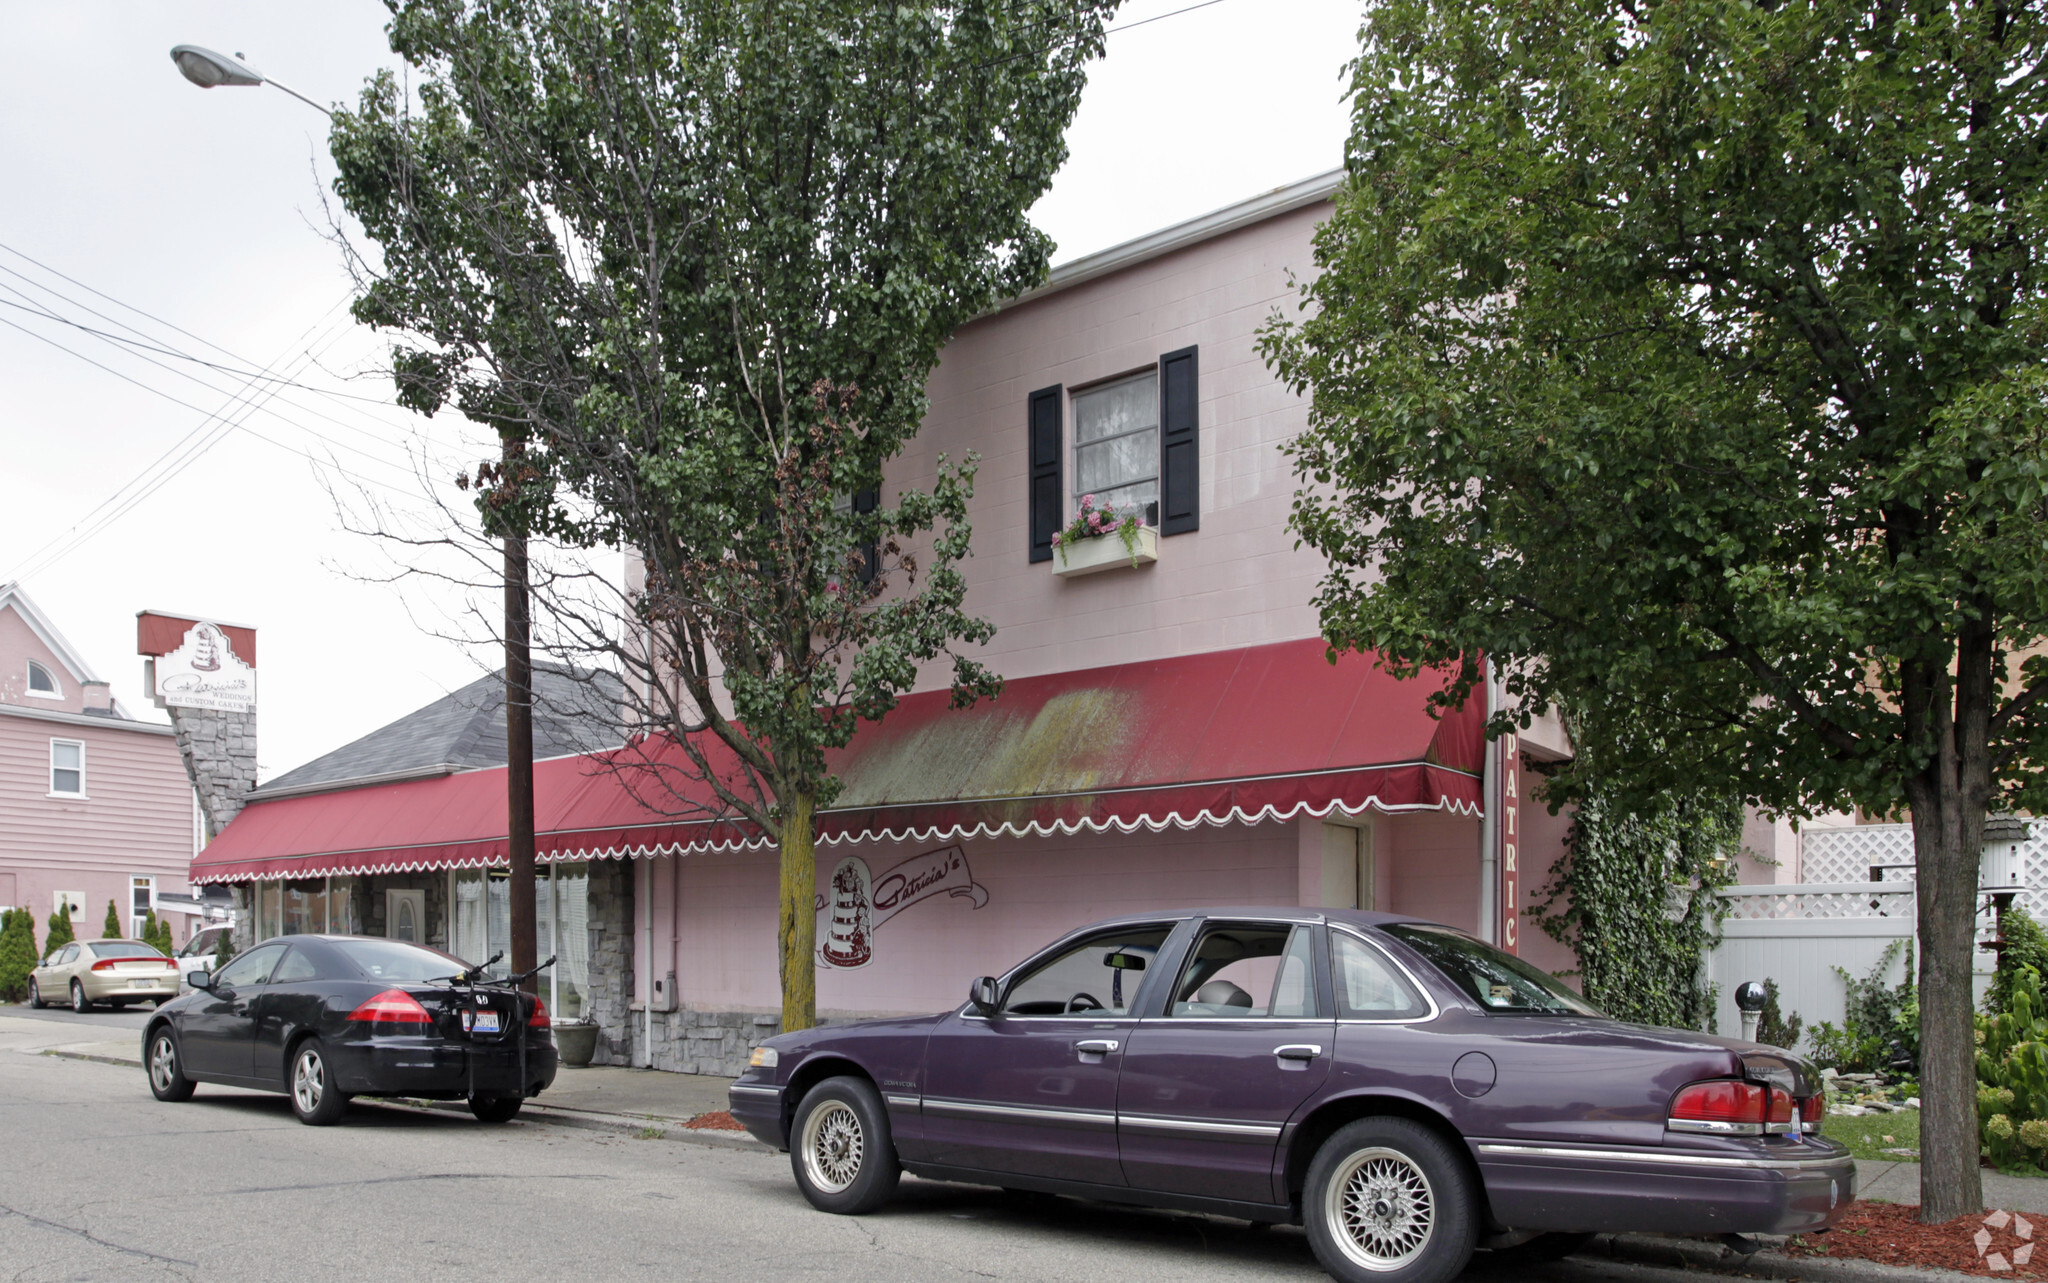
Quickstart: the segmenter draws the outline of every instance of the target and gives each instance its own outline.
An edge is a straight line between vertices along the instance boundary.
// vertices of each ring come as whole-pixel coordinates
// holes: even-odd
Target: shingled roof
[[[367,782],[505,765],[506,733],[502,671],[485,676],[415,711],[265,783],[249,795],[252,801],[293,793],[337,789]],[[539,759],[598,750],[622,744],[620,680],[614,674],[534,664],[534,756]]]

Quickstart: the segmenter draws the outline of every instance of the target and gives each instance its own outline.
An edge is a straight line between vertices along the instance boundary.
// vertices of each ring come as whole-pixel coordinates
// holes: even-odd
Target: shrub
[[[1984,1000],[1984,1012],[1995,1016],[2008,1011],[2015,980],[2020,973],[2030,968],[2038,975],[2048,975],[2048,936],[2021,905],[2015,904],[2007,909],[2000,921],[2002,940],[1996,969]]]
[[[41,956],[48,957],[64,946],[74,942],[76,938],[73,928],[68,902],[57,913],[52,915],[48,922],[49,933]]]
[[[1789,1050],[1796,1049],[1803,1029],[1803,1019],[1795,1012],[1787,1018],[1781,1014],[1778,986],[1773,978],[1764,980],[1765,1003],[1759,1015],[1756,1038],[1759,1042]]]
[[[0,1000],[18,1001],[25,996],[28,977],[36,962],[34,935],[34,914],[24,909],[6,913],[0,924]]]
[[[1848,1073],[1888,1069],[1910,1073],[1917,1069],[1919,1044],[1919,1009],[1911,941],[1901,940],[1890,945],[1868,975],[1859,980],[1842,967],[1833,968],[1845,987],[1845,1017],[1841,1029],[1828,1022],[1818,1022],[1809,1035],[1813,1056],[1820,1065]],[[1903,949],[1906,955],[1903,980],[1895,986],[1886,984],[1885,975]]]
[[[120,922],[114,901],[110,899],[103,928],[102,938],[119,938],[123,935]]]
[[[224,931],[218,936],[212,970],[217,971],[224,967],[235,955],[232,931]]]

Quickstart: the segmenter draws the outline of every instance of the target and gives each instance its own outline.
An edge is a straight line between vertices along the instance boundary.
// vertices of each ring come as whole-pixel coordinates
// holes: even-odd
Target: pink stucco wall
[[[1279,447],[1306,427],[1306,403],[1283,388],[1255,349],[1256,333],[1276,309],[1293,312],[1287,273],[1313,274],[1312,233],[1329,208],[1319,203],[1008,309],[965,326],[947,347],[928,385],[932,408],[918,435],[885,472],[890,485],[929,487],[940,453],[957,462],[973,450],[981,456],[971,517],[974,553],[965,567],[969,608],[993,621],[998,633],[981,654],[1006,676],[1023,676],[1314,636],[1319,628],[1311,601],[1324,562],[1295,544],[1285,525],[1296,484]],[[1029,393],[1056,383],[1071,389],[1154,366],[1160,354],[1199,344],[1200,530],[1161,539],[1158,563],[1069,579],[1055,575],[1059,563],[1028,561],[1026,414]],[[1070,411],[1065,482],[1073,484]],[[932,669],[921,686],[944,685],[945,670]]]
[[[1518,821],[1522,837],[1520,955],[1531,963],[1553,973],[1576,968],[1577,960],[1572,950],[1543,932],[1535,906],[1541,903],[1543,888],[1550,882],[1555,863],[1562,858],[1571,821],[1569,809],[1553,815],[1539,794],[1545,778],[1524,768],[1522,772]]]
[[[818,1006],[827,1013],[877,1013],[933,1010],[956,1004],[972,976],[1001,972],[1066,931],[1104,917],[1196,906],[1318,903],[1303,892],[1305,838],[1319,843],[1321,820],[1304,820],[1119,835],[987,839],[959,843],[975,882],[988,892],[979,910],[966,898],[938,895],[903,911],[873,932],[873,961],[858,969],[819,967]],[[646,899],[635,922],[637,998],[646,1000],[648,981],[677,972],[682,1006],[712,1010],[773,1010],[780,1004],[775,965],[776,860],[772,851],[656,859],[636,865],[637,891],[653,903],[653,952],[650,966]],[[1477,821],[1424,814],[1374,817],[1385,909],[1472,928],[1477,885]],[[821,889],[842,857],[857,854],[875,874],[935,844],[878,844],[820,849]]]

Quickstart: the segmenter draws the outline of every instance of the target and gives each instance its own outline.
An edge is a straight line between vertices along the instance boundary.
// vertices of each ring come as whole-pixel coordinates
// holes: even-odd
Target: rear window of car
[[[91,943],[86,947],[99,959],[143,958],[161,958],[166,956],[157,948],[145,944],[115,941]]]
[[[1521,959],[1451,928],[1418,924],[1398,924],[1381,927],[1384,932],[1419,952],[1457,987],[1491,1013],[1602,1016],[1601,1012],[1552,976]]]
[[[402,941],[356,939],[336,942],[335,947],[367,975],[375,980],[408,983],[426,982],[447,978],[467,969],[467,963],[439,951]]]

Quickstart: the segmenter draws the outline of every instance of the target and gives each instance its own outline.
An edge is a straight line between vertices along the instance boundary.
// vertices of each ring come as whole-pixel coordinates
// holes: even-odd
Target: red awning
[[[845,785],[835,807],[819,816],[820,841],[945,840],[1265,821],[1342,811],[1480,810],[1481,714],[1473,707],[1433,720],[1425,700],[1439,685],[1427,678],[1400,683],[1355,653],[1328,664],[1322,642],[1309,640],[1012,680],[1001,697],[966,710],[952,710],[944,690],[909,696],[883,723],[867,725],[832,763]],[[251,803],[193,863],[193,882],[217,882],[503,864],[506,859],[504,770],[492,769]],[[658,785],[627,760],[627,752],[546,760],[535,767],[537,850],[543,860],[607,858],[766,845],[753,825],[714,817],[709,791],[664,772]]]

